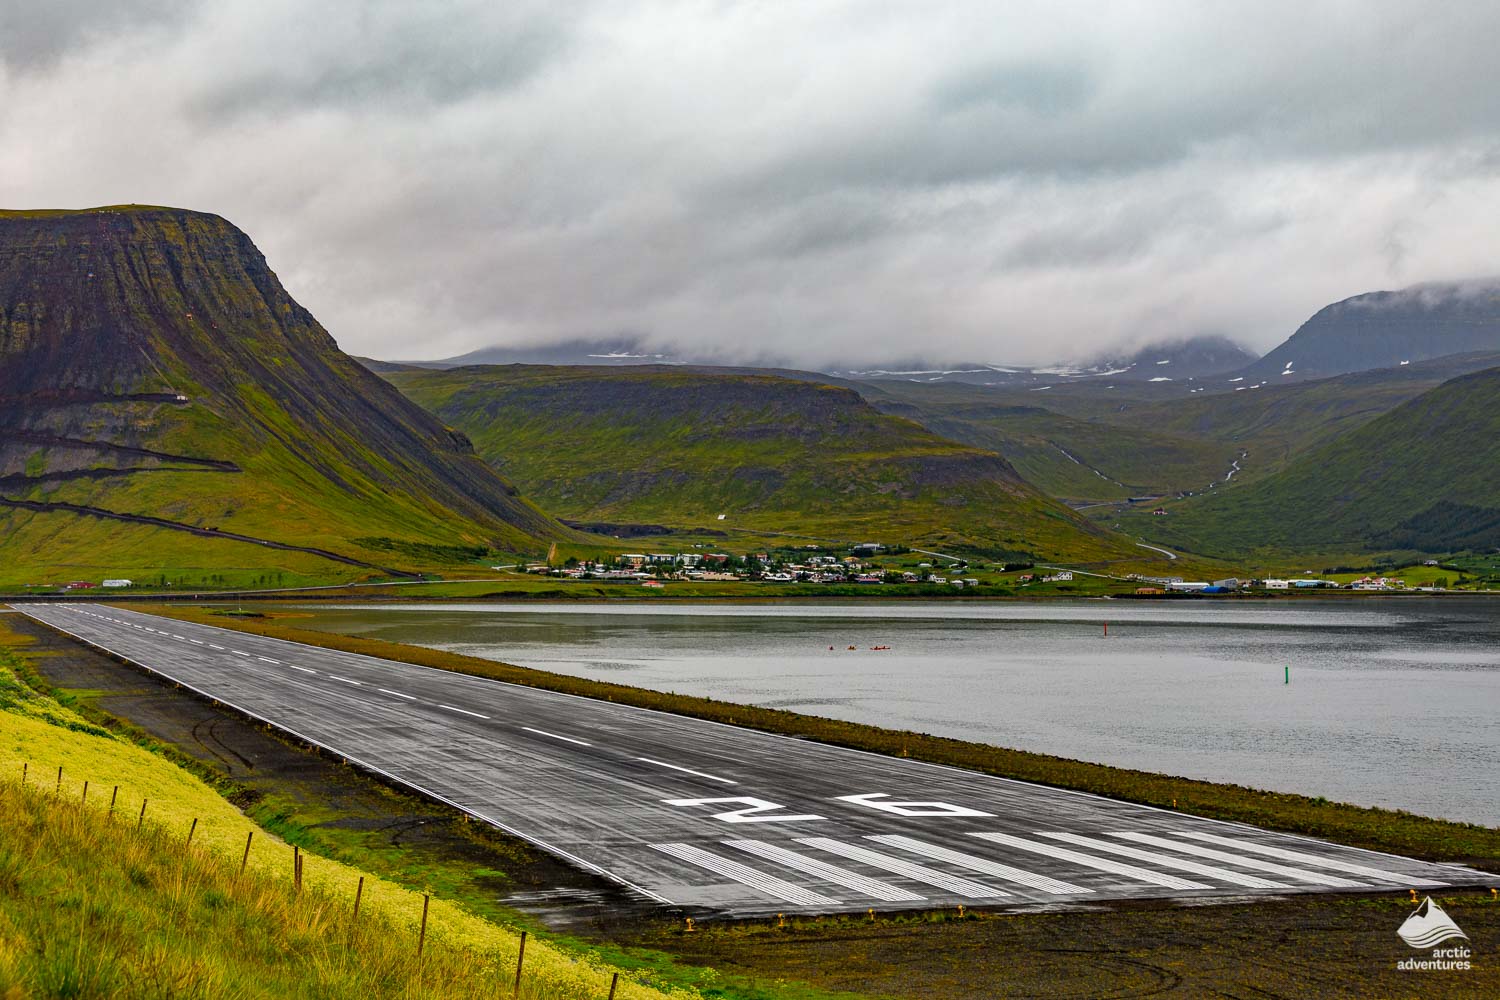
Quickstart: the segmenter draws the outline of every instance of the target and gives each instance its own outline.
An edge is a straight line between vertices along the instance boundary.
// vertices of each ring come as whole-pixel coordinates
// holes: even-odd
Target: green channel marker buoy
[[[1283,669],[1285,670],[1284,679],[1284,684],[1289,684],[1289,666],[1287,666]]]

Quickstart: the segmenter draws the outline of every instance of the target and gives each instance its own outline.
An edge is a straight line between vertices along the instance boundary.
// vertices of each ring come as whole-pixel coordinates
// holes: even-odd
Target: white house
[[[131,580],[127,579],[108,579],[101,582],[103,587],[114,589],[131,587],[133,584]]]

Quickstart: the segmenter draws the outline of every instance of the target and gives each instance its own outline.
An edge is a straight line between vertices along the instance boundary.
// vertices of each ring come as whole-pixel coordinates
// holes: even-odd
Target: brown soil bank
[[[1312,897],[1241,905],[1192,908],[1155,907],[1102,912],[997,916],[939,922],[807,921],[778,930],[774,922],[761,926],[711,927],[690,935],[677,930],[645,936],[638,943],[659,947],[696,964],[800,980],[826,989],[912,998],[1137,998],[1150,997],[1287,998],[1471,998],[1500,996],[1500,903],[1487,893],[1444,896],[1437,900],[1471,940],[1451,940],[1441,947],[1464,945],[1472,952],[1469,970],[1409,971],[1396,967],[1405,958],[1430,959],[1432,952],[1410,949],[1395,933],[1412,908],[1404,897]]]

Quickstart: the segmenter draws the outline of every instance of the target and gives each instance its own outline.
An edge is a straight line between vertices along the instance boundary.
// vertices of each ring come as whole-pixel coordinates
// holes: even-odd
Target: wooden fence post
[[[29,762],[23,762],[23,772],[21,782],[22,786],[26,786],[29,768]]]
[[[247,832],[247,837],[242,859],[242,863],[238,873],[241,878],[244,874],[248,861],[248,856],[250,852],[251,844],[253,837],[253,830]]]
[[[148,799],[143,798],[140,814],[138,818],[137,833],[141,831],[148,801]]]
[[[302,860],[299,847],[293,844],[294,854],[294,891],[300,894],[302,887]]]
[[[199,820],[195,817],[192,821],[189,832],[186,839],[185,848],[190,848],[191,843]]]
[[[425,936],[428,918],[428,910],[430,902],[430,895],[424,893],[424,903],[421,921],[417,951],[417,957],[420,959],[422,955],[425,943]]]
[[[353,909],[352,921],[357,921],[361,903],[363,886],[365,880],[365,876],[360,876],[358,881]]]
[[[609,992],[608,996],[608,1000],[614,1000],[619,978],[619,972],[613,973]]]
[[[519,997],[519,992],[521,983],[525,948],[527,937],[527,932],[523,930],[520,937],[516,974],[514,983],[512,996],[513,1000]]]
[[[113,789],[111,798],[107,813],[107,817],[111,817],[115,807],[119,788],[120,786],[116,785]]]
[[[83,784],[81,799],[80,804],[82,805],[86,805],[87,795],[88,793],[89,783],[86,779]]]
[[[63,767],[59,765],[56,784],[55,794],[60,795],[60,791],[63,774]]]

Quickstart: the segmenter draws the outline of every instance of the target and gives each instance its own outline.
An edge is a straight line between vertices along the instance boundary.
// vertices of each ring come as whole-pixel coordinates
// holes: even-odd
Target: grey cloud
[[[961,2],[933,6],[627,2],[589,5],[256,0],[70,3],[67,17],[2,10],[13,30],[0,33],[0,188],[11,208],[153,201],[217,211],[249,231],[291,289],[355,353],[401,357],[452,355],[488,345],[631,336],[652,347],[735,360],[880,364],[924,350],[937,357],[1025,363],[1213,330],[1267,349],[1323,304],[1369,289],[1486,272],[1494,258],[1493,219],[1500,210],[1500,70],[1489,50],[1500,24],[1494,5],[1292,3],[1168,5]]]
[[[183,21],[201,0],[115,0],[106,4],[93,0],[11,0],[0,6],[0,62],[19,72],[33,72],[54,66],[63,56],[122,30],[137,30]]]
[[[480,4],[450,7],[385,0],[343,7],[340,29],[332,32],[289,33],[274,58],[238,64],[221,79],[211,81],[189,102],[189,110],[209,126],[247,114],[277,115],[306,112],[316,108],[419,111],[467,100],[482,93],[508,90],[525,82],[567,51],[568,25],[558,16],[518,5]],[[329,16],[329,7],[318,5],[298,16],[318,19]]]

